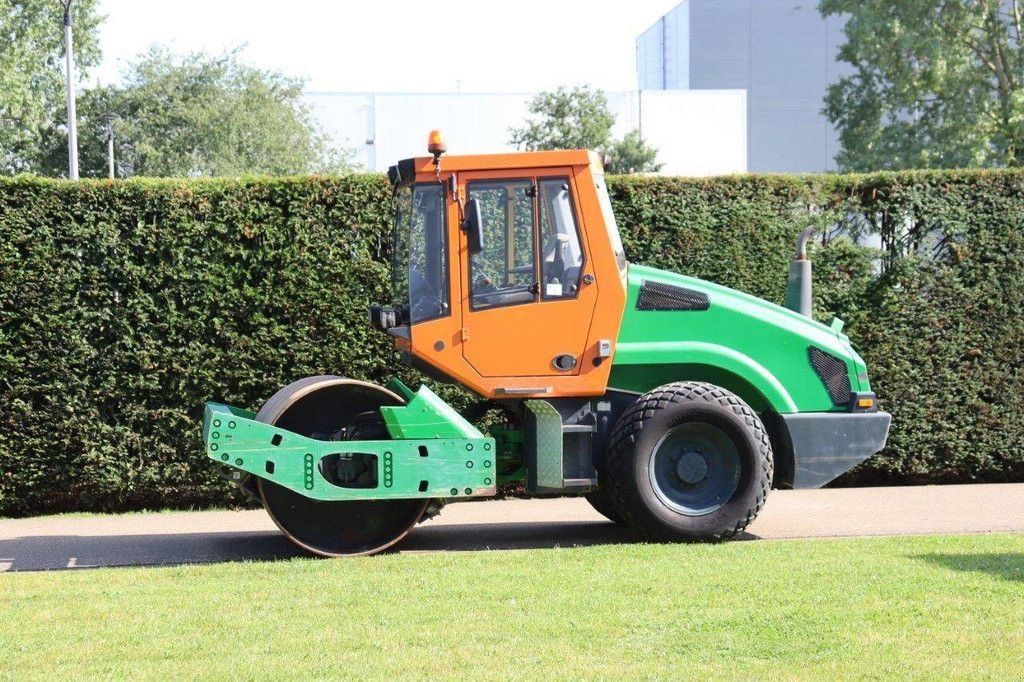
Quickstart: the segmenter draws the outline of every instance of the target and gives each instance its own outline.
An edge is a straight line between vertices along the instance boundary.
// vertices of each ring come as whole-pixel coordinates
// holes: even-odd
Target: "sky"
[[[635,38],[681,0],[445,0],[380,0],[360,1],[294,0],[282,1],[200,0],[100,0],[100,11],[107,17],[100,34],[105,61],[90,76],[91,83],[117,84],[124,67],[152,44],[161,44],[180,54],[196,51],[219,53],[244,45],[243,60],[252,65],[306,79],[308,92],[531,92],[586,83],[608,91],[636,89]]]

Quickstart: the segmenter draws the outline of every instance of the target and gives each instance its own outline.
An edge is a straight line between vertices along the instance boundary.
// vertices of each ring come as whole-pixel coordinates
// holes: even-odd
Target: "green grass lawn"
[[[0,574],[0,677],[50,679],[62,677],[233,678],[388,677],[396,682],[409,678],[635,678],[901,676],[1018,678],[1024,671],[1024,535],[744,542],[715,545],[628,545],[518,551],[394,555],[353,560],[314,560],[127,569]]]

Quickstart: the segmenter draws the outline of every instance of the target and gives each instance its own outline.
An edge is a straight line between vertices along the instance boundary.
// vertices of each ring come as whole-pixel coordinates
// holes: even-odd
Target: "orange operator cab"
[[[409,307],[404,319],[387,328],[406,361],[430,375],[462,384],[484,397],[596,396],[605,393],[626,297],[626,262],[604,186],[603,166],[597,155],[586,151],[554,151],[489,155],[445,156],[444,140],[435,130],[428,139],[431,156],[403,160],[388,171],[397,199],[394,251],[395,310]]]

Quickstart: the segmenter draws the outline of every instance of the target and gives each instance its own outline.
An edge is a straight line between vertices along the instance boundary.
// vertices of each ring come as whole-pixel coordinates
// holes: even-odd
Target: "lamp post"
[[[108,164],[108,177],[113,180],[116,176],[115,171],[114,144],[114,121],[120,118],[118,115],[112,112],[108,112],[102,117],[106,124]]]
[[[75,93],[75,81],[73,52],[72,11],[73,0],[59,0],[64,10],[63,14],[66,64],[67,103],[68,133],[69,173],[70,179],[75,180],[79,179],[77,128]]]

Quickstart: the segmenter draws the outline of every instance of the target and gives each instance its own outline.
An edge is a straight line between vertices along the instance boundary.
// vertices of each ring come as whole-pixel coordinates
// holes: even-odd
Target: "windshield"
[[[608,192],[604,176],[598,174],[595,178],[596,189],[604,221],[620,273],[621,278],[625,281],[627,263],[621,238],[617,225]]]
[[[431,183],[402,188],[398,191],[392,267],[393,306],[407,309],[409,322],[413,324],[449,314],[449,293],[444,211],[444,193],[442,185]]]

